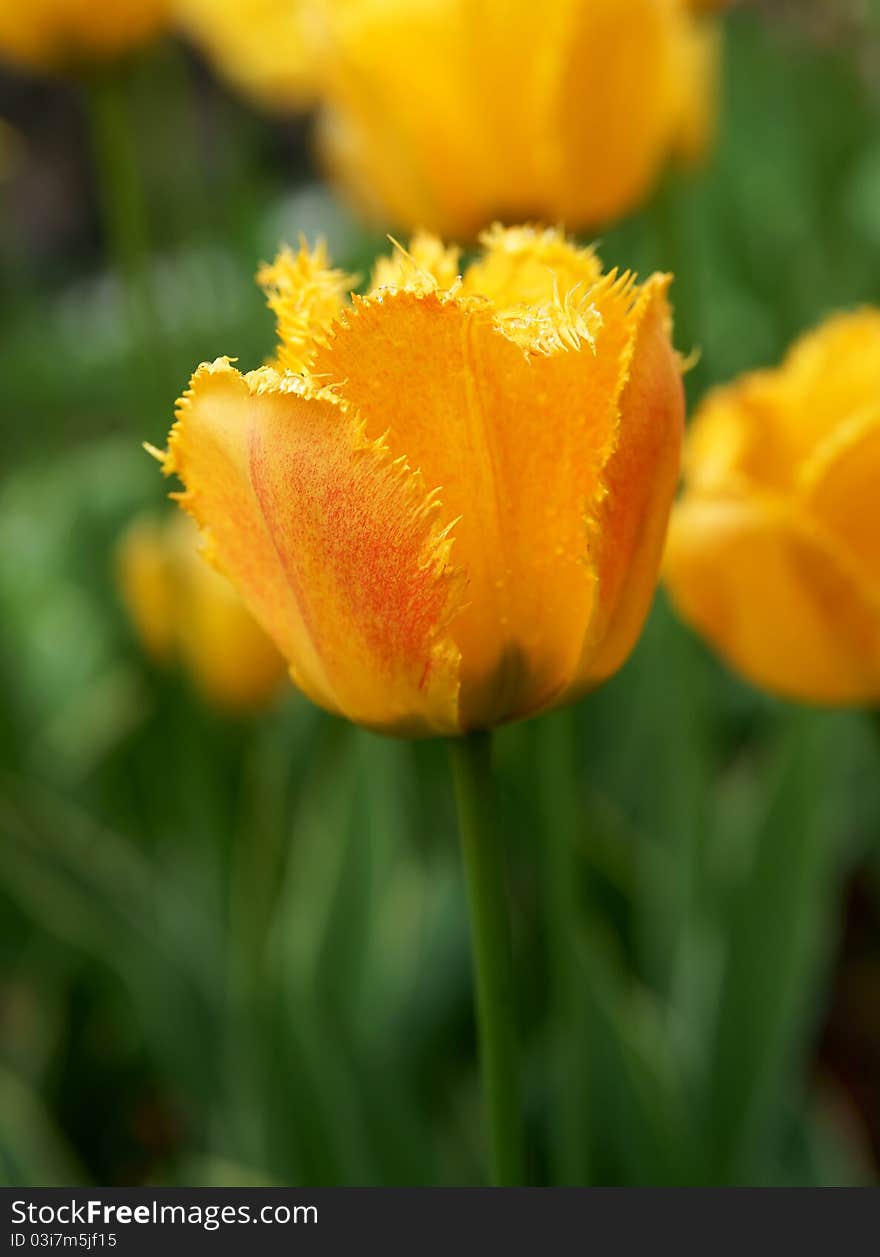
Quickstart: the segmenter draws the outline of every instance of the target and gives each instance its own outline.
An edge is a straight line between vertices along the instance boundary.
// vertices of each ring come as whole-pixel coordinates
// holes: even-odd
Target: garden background
[[[365,274],[384,237],[365,233],[319,181],[304,120],[270,119],[247,107],[183,46],[168,40],[138,57],[112,105],[127,111],[149,214],[130,229],[149,232],[156,319],[148,336],[132,337],[122,287],[109,269],[83,99],[73,84],[3,70],[0,83],[0,357],[3,451],[0,507],[0,1180],[9,1184],[473,1184],[483,1176],[466,917],[453,810],[441,746],[382,740],[317,711],[290,689],[268,710],[247,718],[216,711],[181,672],[152,666],[136,640],[114,578],[119,536],[139,510],[161,507],[166,488],[140,442],[163,443],[175,401],[196,362],[235,350],[248,368],[271,352],[275,332],[252,273],[285,240],[326,235],[337,264]],[[673,616],[661,593],[638,650],[615,679],[576,709],[501,731],[497,746],[509,845],[531,1181],[621,1184],[859,1184],[876,1182],[880,1165],[880,726],[872,713],[808,710],[770,700],[737,680]],[[687,379],[689,402],[746,368],[776,362],[792,339],[836,308],[880,302],[880,13],[876,4],[803,2],[743,5],[727,17],[718,144],[703,171],[670,173],[647,208],[598,236],[605,264],[676,270],[677,345],[700,354]],[[562,1023],[547,976],[560,918],[574,910],[580,923],[574,999]],[[563,879],[537,837],[547,823],[570,828],[578,845],[578,881]],[[577,723],[576,763],[567,764],[571,719]]]

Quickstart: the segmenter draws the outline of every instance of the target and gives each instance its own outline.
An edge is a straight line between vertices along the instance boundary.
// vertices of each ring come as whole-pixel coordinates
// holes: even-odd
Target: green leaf
[[[830,922],[839,887],[838,832],[828,815],[830,734],[821,717],[797,712],[787,718],[768,783],[765,820],[755,830],[753,855],[735,894],[727,932],[716,1022],[710,1052],[705,1118],[717,1180],[730,1183],[760,1183],[763,1179],[788,1092],[799,1084],[819,980],[827,962]]]

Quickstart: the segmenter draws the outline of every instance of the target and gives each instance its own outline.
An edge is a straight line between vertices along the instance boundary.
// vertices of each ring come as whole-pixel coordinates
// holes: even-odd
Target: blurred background
[[[221,82],[190,47],[169,37],[138,53],[118,86],[135,176],[143,182],[145,214],[129,206],[130,239],[109,240],[94,138],[120,117],[64,79],[0,70],[0,364],[3,447],[0,518],[0,1181],[15,1185],[473,1184],[483,1176],[467,930],[452,804],[442,746],[384,741],[319,713],[287,686],[244,704],[186,666],[186,647],[145,649],[122,597],[119,540],[145,510],[161,514],[167,487],[140,442],[164,443],[176,399],[197,362],[230,352],[251,368],[272,352],[275,325],[252,276],[283,240],[326,236],[337,265],[366,274],[384,237],[364,231],[325,187],[312,160],[308,119],[261,114]],[[772,701],[737,681],[673,618],[661,594],[641,644],[619,676],[575,711],[577,757],[568,774],[565,712],[500,732],[498,756],[508,833],[532,1182],[831,1185],[876,1183],[880,1169],[880,726],[872,713],[808,711]],[[599,235],[605,263],[677,271],[678,347],[700,353],[686,381],[691,401],[743,369],[776,361],[792,338],[832,309],[880,301],[880,12],[864,0],[739,5],[727,18],[719,141],[703,170],[668,173],[647,207]],[[575,1000],[562,1021],[548,975],[558,909],[569,892],[578,918]],[[577,885],[560,888],[539,841],[549,823],[573,826],[579,861]],[[156,577],[148,543],[128,603]],[[137,233],[149,233],[149,267],[137,270]]]

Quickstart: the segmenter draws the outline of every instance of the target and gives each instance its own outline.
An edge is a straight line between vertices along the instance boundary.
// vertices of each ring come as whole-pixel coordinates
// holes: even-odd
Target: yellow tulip
[[[199,367],[181,403],[163,463],[184,482],[183,503],[201,525],[210,551],[289,662],[294,680],[315,702],[373,729],[400,735],[459,734],[570,702],[608,677],[624,662],[640,631],[652,597],[679,463],[683,406],[679,363],[669,341],[668,277],[654,275],[640,288],[630,275],[604,274],[592,250],[576,248],[553,230],[495,228],[484,236],[484,251],[459,279],[457,252],[424,235],[377,265],[370,293],[344,304],[351,278],[329,268],[324,250],[287,252],[261,274],[279,323],[278,362],[242,376],[226,358]]]
[[[696,17],[690,0],[544,0],[538,14],[530,0],[394,0],[175,0],[183,25],[229,78],[264,104],[281,108],[317,101],[319,141],[328,168],[361,211],[372,218],[470,240],[492,219],[516,220],[531,215],[581,228],[607,222],[639,206],[670,157],[701,158],[713,135],[718,54],[716,23]]]
[[[361,210],[374,218],[469,239],[497,216],[512,222],[531,215],[581,228],[604,224],[640,206],[671,156],[696,147],[686,134],[689,125],[703,137],[711,135],[712,84],[706,85],[712,59],[695,53],[698,21],[684,0],[544,0],[538,10],[530,0],[440,0],[431,4],[408,0],[393,5],[374,0],[325,1],[318,70],[324,107],[319,117],[321,144],[331,171]],[[694,111],[699,123],[689,123],[685,111]]]
[[[198,531],[189,519],[179,515],[166,522],[142,517],[132,524],[119,545],[118,576],[124,602],[145,649],[161,665],[180,659],[204,695],[218,706],[234,710],[260,707],[273,698],[285,677],[285,665],[277,650],[248,612],[231,584],[208,565],[199,552]]]
[[[755,372],[709,395],[694,422],[685,459],[686,493],[672,516],[665,577],[683,617],[707,637],[731,664],[756,684],[778,694],[810,702],[872,704],[880,699],[880,397],[880,311],[867,309],[834,317],[795,345],[779,369]]]
[[[298,108],[307,104],[312,96],[313,50],[309,42],[308,0],[173,0],[175,16],[182,31],[192,39],[230,82],[268,108]]]
[[[102,3],[97,0],[0,0],[0,57],[35,69],[57,69],[115,58],[150,39],[169,24],[171,0],[114,0],[110,3]]]

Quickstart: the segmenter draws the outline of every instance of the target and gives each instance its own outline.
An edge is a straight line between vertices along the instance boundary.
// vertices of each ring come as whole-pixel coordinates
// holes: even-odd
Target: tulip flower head
[[[716,21],[697,13],[691,0],[544,0],[538,12],[531,0],[202,0],[174,0],[183,26],[226,76],[265,105],[281,108],[317,103],[319,147],[337,183],[365,216],[409,229],[427,226],[443,235],[470,240],[496,218],[514,222],[531,215],[581,228],[604,224],[640,206],[669,159],[699,160],[713,135],[719,46]]]
[[[667,161],[675,154],[699,155],[711,132],[713,44],[699,37],[704,25],[683,0],[547,0],[537,10],[529,0],[468,0],[378,2],[374,0],[322,4],[324,38],[320,50],[320,140],[330,168],[356,204],[371,217],[408,227],[426,226],[453,237],[471,239],[494,217],[514,222],[529,214],[580,228],[599,226],[637,208],[646,199]]]
[[[235,711],[261,707],[272,700],[284,681],[285,667],[280,654],[246,609],[232,585],[208,565],[199,552],[198,530],[186,516],[178,515],[163,521],[150,517],[137,518],[122,538],[117,558],[119,586],[129,614],[147,653],[159,664],[168,665],[179,659],[207,700],[223,709]]]
[[[228,575],[288,661],[295,681],[314,701],[363,725],[399,735],[455,734],[519,718],[576,698],[608,677],[627,657],[650,605],[678,470],[683,407],[679,363],[670,343],[668,277],[654,276],[640,288],[630,275],[604,274],[592,250],[574,248],[556,231],[522,228],[487,232],[483,252],[459,278],[458,252],[425,235],[377,264],[369,294],[345,300],[353,279],[329,267],[324,248],[284,253],[260,274],[279,324],[277,364],[241,375],[227,358],[199,367],[182,401],[162,464],[186,485],[180,499],[201,526],[213,561]]]
[[[709,640],[733,667],[759,686],[783,696],[818,703],[876,704],[880,696],[880,371],[880,311],[867,309],[834,317],[795,345],[780,368],[755,372],[709,395],[695,419],[685,458],[686,492],[673,514],[665,570],[668,587],[684,618]]]
[[[100,3],[96,0],[0,0],[0,57],[33,69],[53,70],[105,61],[122,55],[153,37],[169,25],[171,0],[115,0],[111,3]]]

